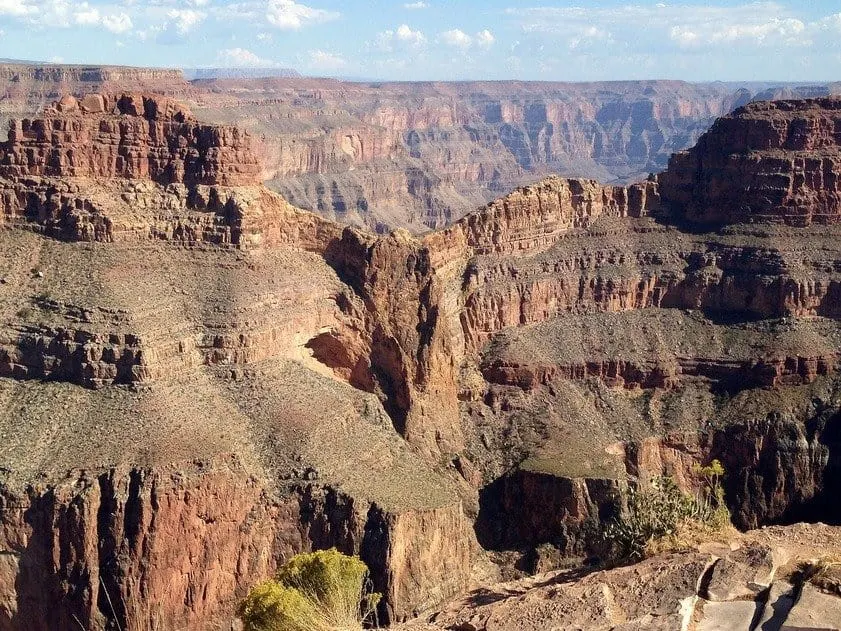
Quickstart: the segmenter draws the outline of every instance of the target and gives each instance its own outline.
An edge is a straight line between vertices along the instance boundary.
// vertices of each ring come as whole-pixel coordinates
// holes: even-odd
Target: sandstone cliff
[[[296,550],[332,546],[362,555],[384,597],[381,621],[400,621],[465,590],[482,547],[524,569],[601,554],[599,529],[623,508],[625,489],[643,479],[668,473],[686,488],[699,483],[695,466],[719,457],[728,470],[724,488],[734,521],[740,528],[801,519],[839,520],[826,501],[837,492],[841,394],[838,351],[841,284],[835,200],[839,110],[832,99],[748,106],[716,126],[662,175],[625,187],[555,177],[517,190],[440,231],[417,238],[402,229],[381,237],[298,210],[256,182],[256,148],[245,133],[198,124],[183,107],[160,97],[123,95],[60,101],[42,117],[12,126],[11,139],[0,147],[2,217],[0,274],[0,467],[0,629],[53,629],[80,621],[85,628],[203,627],[229,621],[234,600]],[[788,179],[790,187],[768,213],[720,207],[710,189],[751,201],[751,182],[767,182],[813,149],[828,162],[821,178]],[[458,112],[431,108],[422,115],[458,118]],[[351,137],[348,150],[367,151]]]
[[[79,97],[93,91],[152,91],[189,101],[202,120],[247,128],[258,141],[263,178],[290,202],[338,221],[382,232],[402,226],[416,232],[443,227],[514,188],[553,173],[619,183],[630,182],[663,169],[672,153],[690,147],[715,119],[754,99],[814,97],[837,91],[838,85],[802,86],[695,84],[673,81],[579,83],[481,82],[459,83],[358,83],[306,78],[217,79],[188,82],[176,71],[100,67],[0,65],[0,129],[8,118],[31,118],[66,92]]]
[[[624,189],[574,180],[550,179],[519,191],[425,239],[443,286],[450,330],[458,329],[461,364],[459,395],[466,448],[457,466],[467,479],[481,478],[476,527],[482,545],[499,550],[531,550],[548,541],[566,554],[599,554],[598,528],[623,508],[621,489],[626,480],[666,473],[692,487],[694,465],[719,457],[728,469],[727,494],[735,524],[745,527],[803,518],[838,519],[826,500],[837,483],[837,448],[838,232],[833,218],[837,211],[838,110],[834,99],[752,104],[717,123],[688,154],[675,156],[668,170],[653,180]],[[823,162],[821,175],[797,176],[809,155]],[[754,213],[728,201],[745,200],[764,210]],[[758,183],[785,179],[785,187],[762,189]]]
[[[841,185],[838,180],[841,133],[838,113],[841,103],[837,98],[753,103],[718,121],[691,150],[674,155],[661,180],[662,191],[677,215],[689,221],[698,223],[777,222],[801,226],[813,223],[838,223],[841,206]]]
[[[411,411],[429,380],[415,362],[418,354],[446,355],[439,340],[423,331],[405,338],[398,294],[372,270],[393,263],[393,280],[416,288],[407,298],[421,301],[431,290],[428,270],[400,271],[416,246],[383,241],[364,275],[346,278],[341,251],[354,271],[359,270],[371,239],[294,208],[256,183],[256,161],[246,133],[198,124],[185,108],[167,99],[141,94],[61,99],[40,118],[12,124],[9,141],[0,146],[0,184],[3,214],[0,367],[2,456],[0,629],[111,628],[201,628],[229,623],[236,598],[294,552],[333,545],[361,555],[369,565],[376,589],[384,594],[380,620],[401,620],[462,590],[468,578],[472,534],[450,475],[422,459],[394,429],[409,433]],[[307,345],[331,330],[357,331],[363,351],[357,373],[373,395],[334,379]],[[376,355],[391,339],[395,353]]]

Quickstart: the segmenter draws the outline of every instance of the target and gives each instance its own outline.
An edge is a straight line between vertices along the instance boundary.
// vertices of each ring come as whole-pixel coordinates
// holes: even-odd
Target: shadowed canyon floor
[[[724,490],[736,526],[744,529],[799,520],[841,522],[833,502],[841,475],[841,381],[839,377],[841,101],[831,98],[751,104],[718,121],[691,151],[676,154],[663,174],[626,187],[555,176],[512,192],[445,228],[416,238],[403,229],[382,237],[296,208],[263,186],[254,136],[240,129],[200,123],[188,107],[167,97],[131,92],[62,99],[36,117],[15,122],[0,152],[0,400],[0,629],[230,628],[234,602],[296,551],[333,546],[362,555],[383,598],[379,620],[399,623],[463,595],[489,559],[503,560],[495,578],[605,555],[600,529],[624,508],[630,481],[668,474],[687,490],[700,483],[695,465],[719,458],[728,472]],[[741,598],[711,598],[708,552],[590,575],[562,587],[533,578],[486,604],[454,605],[433,622],[449,628],[534,628],[590,593],[605,605],[593,622],[612,629],[652,615],[671,625],[688,597],[700,623],[720,602],[747,610]],[[613,590],[619,582],[646,588],[645,568],[673,589],[655,613]],[[494,620],[533,620],[533,626],[480,626],[462,616]],[[813,526],[833,550],[837,529]],[[714,567],[746,565],[729,550]],[[791,589],[819,598],[794,578]],[[670,563],[681,576],[654,571]],[[748,533],[745,549],[762,537]],[[724,199],[740,200],[722,212]]]

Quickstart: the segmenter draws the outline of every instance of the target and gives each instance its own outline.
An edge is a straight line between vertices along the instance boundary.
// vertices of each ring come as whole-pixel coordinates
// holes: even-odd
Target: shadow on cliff
[[[816,445],[816,459],[824,464],[822,471],[818,473],[816,483],[816,494],[810,499],[798,505],[791,506],[778,520],[780,524],[791,524],[799,522],[822,523],[833,525],[841,525],[841,504],[838,500],[841,495],[841,410],[828,417],[819,416],[811,421],[807,428],[811,443]]]
[[[593,562],[606,555],[606,544],[601,534],[602,526],[617,516],[623,504],[621,485],[616,479],[575,478],[515,469],[495,480],[479,491],[479,509],[474,528],[479,544],[486,550],[518,550],[527,551],[520,563],[522,569],[530,571],[538,566],[536,547],[542,544],[551,544],[565,557],[583,557]]]
[[[54,521],[63,521],[60,516],[55,516],[56,500],[54,493],[50,491],[42,495],[30,497],[30,504],[23,514],[23,520],[32,529],[24,548],[19,554],[15,590],[17,597],[16,610],[8,624],[0,618],[0,631],[66,629],[77,628],[81,621],[87,629],[92,626],[90,603],[90,575],[87,567],[68,563],[82,542],[73,538],[73,534],[65,531],[56,537],[53,529],[58,526]],[[67,572],[55,567],[66,568],[72,568]]]

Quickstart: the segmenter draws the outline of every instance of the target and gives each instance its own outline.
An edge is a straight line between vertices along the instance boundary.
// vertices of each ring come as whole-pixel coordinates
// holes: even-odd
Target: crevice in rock
[[[119,507],[114,484],[115,473],[113,470],[99,476],[100,502],[97,514],[97,532],[98,582],[93,588],[97,590],[96,607],[105,620],[107,629],[125,629],[127,625],[127,617],[121,596],[120,580],[121,572],[119,561],[118,542],[115,535],[117,531],[117,518]]]
[[[129,483],[128,496],[125,507],[124,536],[128,544],[129,549],[135,553],[137,550],[137,541],[141,527],[142,515],[142,499],[140,495],[143,478],[143,473],[138,470],[132,470],[129,475]]]
[[[697,590],[697,594],[701,597],[708,600],[710,599],[709,591],[709,587],[715,571],[716,566],[720,563],[721,559],[716,559],[707,566],[702,574],[699,578]]]

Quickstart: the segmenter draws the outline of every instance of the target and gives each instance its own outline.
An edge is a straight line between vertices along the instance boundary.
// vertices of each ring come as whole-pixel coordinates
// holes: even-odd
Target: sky
[[[787,0],[752,2],[725,0],[680,3],[647,1],[459,0],[0,0],[0,57],[66,63],[107,64],[166,67],[291,67],[306,75],[392,80],[486,80],[509,79],[566,81],[640,79],[681,79],[691,81],[841,81],[841,0]]]

